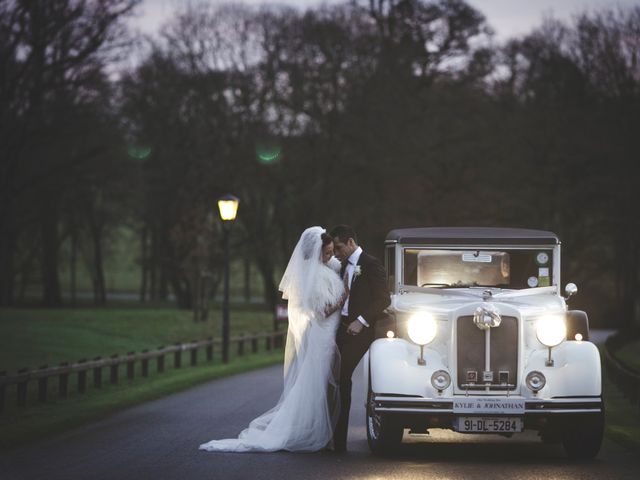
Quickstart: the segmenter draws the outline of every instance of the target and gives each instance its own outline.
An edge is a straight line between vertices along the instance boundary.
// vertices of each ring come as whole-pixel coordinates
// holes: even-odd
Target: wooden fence
[[[608,338],[603,345],[603,353],[604,364],[609,376],[630,402],[634,405],[640,408],[640,373],[633,370],[618,360],[615,355],[615,351],[625,343],[625,336],[617,334]]]
[[[198,350],[204,348],[207,362],[214,361],[214,349],[221,350],[221,340],[210,337],[205,340],[179,343],[169,346],[161,346],[154,350],[143,350],[139,353],[131,352],[122,356],[115,354],[105,358],[97,357],[92,360],[81,359],[74,363],[63,362],[58,366],[51,367],[44,365],[37,369],[24,368],[18,371],[16,375],[7,375],[7,371],[0,371],[0,414],[4,411],[6,394],[10,387],[15,386],[17,407],[26,407],[28,389],[30,382],[37,382],[37,401],[42,403],[47,402],[49,382],[58,381],[58,398],[68,397],[70,377],[76,376],[78,393],[84,393],[87,388],[88,377],[91,373],[94,388],[101,388],[103,381],[103,371],[107,372],[109,384],[115,384],[119,382],[121,366],[126,366],[126,379],[134,380],[136,363],[140,361],[142,377],[149,377],[149,363],[155,361],[156,373],[163,373],[165,369],[165,357],[173,357],[173,368],[181,368],[183,364],[183,354],[187,355],[190,366],[197,366]],[[257,334],[231,337],[230,343],[237,345],[237,356],[243,356],[249,348],[253,354],[259,350],[259,342],[263,340],[265,350],[270,351],[276,348],[283,348],[286,331],[277,331]]]

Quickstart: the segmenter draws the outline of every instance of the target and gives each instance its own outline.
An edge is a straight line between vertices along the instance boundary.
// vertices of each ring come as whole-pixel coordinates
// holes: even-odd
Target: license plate
[[[522,419],[518,417],[457,417],[457,422],[456,431],[461,432],[492,433],[512,433],[521,432],[523,429]]]

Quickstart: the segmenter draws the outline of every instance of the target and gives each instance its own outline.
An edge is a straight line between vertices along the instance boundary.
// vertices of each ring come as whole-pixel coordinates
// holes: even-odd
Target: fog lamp
[[[531,371],[526,377],[526,383],[527,387],[535,393],[541,390],[545,386],[546,382],[546,378],[541,372],[537,371]]]
[[[434,387],[435,388],[440,391],[444,390],[444,389],[448,388],[451,383],[451,378],[447,371],[442,370],[438,370],[432,374],[431,378],[431,382]]]

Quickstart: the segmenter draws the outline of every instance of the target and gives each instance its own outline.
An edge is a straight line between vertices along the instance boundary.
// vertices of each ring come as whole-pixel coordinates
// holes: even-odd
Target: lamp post
[[[229,357],[229,278],[230,251],[229,250],[229,240],[231,228],[236,217],[239,202],[238,198],[230,194],[226,194],[219,198],[217,203],[220,217],[222,221],[224,238],[224,280],[223,313],[222,336],[222,355],[223,363],[228,363]]]

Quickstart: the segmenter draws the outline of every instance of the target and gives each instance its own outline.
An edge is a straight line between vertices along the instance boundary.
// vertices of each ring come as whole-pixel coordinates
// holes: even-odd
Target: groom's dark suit
[[[360,275],[355,271],[352,278],[348,303],[348,316],[342,316],[340,324],[338,328],[336,341],[341,355],[340,383],[341,410],[334,434],[334,447],[337,452],[346,450],[348,423],[351,399],[352,382],[351,378],[355,368],[368,349],[374,338],[374,327],[377,320],[384,315],[383,311],[390,303],[385,270],[379,260],[372,256],[362,252],[358,260]],[[357,320],[360,315],[370,326],[364,328],[356,335],[347,334],[347,327],[352,321]],[[340,275],[344,278],[347,262],[344,261]]]

